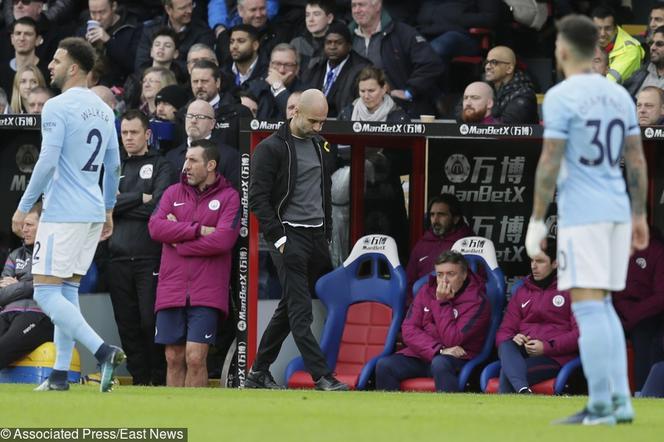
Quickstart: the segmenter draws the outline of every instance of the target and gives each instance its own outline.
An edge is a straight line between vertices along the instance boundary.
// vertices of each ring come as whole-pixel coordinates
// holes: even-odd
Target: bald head
[[[113,111],[117,105],[117,101],[114,94],[107,86],[98,85],[91,88],[91,91],[101,98]]]
[[[310,137],[321,131],[323,124],[327,117],[328,109],[327,99],[319,89],[308,89],[302,93],[295,109],[290,125],[291,130],[294,135],[305,138]]]
[[[201,99],[196,99],[188,106],[185,118],[185,129],[188,136],[191,140],[196,140],[205,138],[210,135],[215,124],[216,123],[214,110],[210,104],[206,101]]]
[[[485,77],[486,81],[490,82],[497,88],[499,88],[510,81],[514,75],[516,63],[516,57],[514,52],[509,47],[503,46],[497,46],[490,50],[487,55],[485,67]]]
[[[470,123],[480,123],[486,118],[490,116],[494,97],[493,89],[486,82],[474,82],[467,86],[464,92],[463,101],[462,121]]]

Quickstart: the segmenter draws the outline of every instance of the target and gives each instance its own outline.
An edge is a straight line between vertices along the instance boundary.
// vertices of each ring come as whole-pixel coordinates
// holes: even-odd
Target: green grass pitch
[[[109,394],[101,394],[93,386],[73,386],[69,392],[32,392],[33,385],[5,385],[0,385],[0,427],[188,427],[190,441],[259,441],[263,442],[298,441],[356,441],[443,442],[494,441],[562,442],[571,441],[631,442],[664,440],[664,400],[635,399],[637,418],[634,424],[612,427],[573,427],[551,426],[551,420],[569,415],[581,409],[586,397],[505,396],[472,394],[430,394],[365,392],[265,391],[210,388],[200,389],[149,388],[120,386]]]

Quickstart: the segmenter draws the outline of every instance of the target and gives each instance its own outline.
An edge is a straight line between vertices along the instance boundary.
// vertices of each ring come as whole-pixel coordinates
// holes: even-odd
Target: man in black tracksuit
[[[109,267],[109,289],[122,345],[127,355],[127,366],[135,385],[163,385],[165,381],[165,363],[163,349],[154,344],[155,326],[154,302],[159,271],[161,244],[152,241],[148,232],[148,220],[165,189],[175,181],[175,175],[168,161],[157,153],[148,150],[149,122],[143,113],[131,109],[121,117],[121,129],[122,141],[127,155],[123,158],[117,203],[113,212],[114,230],[108,244],[111,260]]]
[[[318,135],[327,116],[328,107],[325,96],[320,90],[310,89],[302,94],[293,117],[275,133],[257,145],[251,164],[251,179],[249,191],[250,208],[259,220],[260,228],[267,242],[272,245],[271,256],[278,273],[282,288],[282,298],[262,337],[253,366],[245,381],[245,387],[279,389],[268,368],[276,359],[285,338],[292,332],[296,344],[302,355],[305,365],[316,384],[317,389],[326,391],[347,390],[348,386],[340,382],[334,377],[318,344],[311,331],[312,314],[310,277],[314,276],[313,268],[330,262],[328,243],[331,237],[331,174],[336,159],[328,144]]]
[[[33,277],[31,271],[33,247],[36,235],[39,218],[38,210],[34,210],[29,213],[24,222],[22,230],[24,243],[21,247],[12,251],[6,260],[0,279],[0,370],[32,351],[44,343],[52,340],[54,328],[48,316],[44,314],[33,298]]]

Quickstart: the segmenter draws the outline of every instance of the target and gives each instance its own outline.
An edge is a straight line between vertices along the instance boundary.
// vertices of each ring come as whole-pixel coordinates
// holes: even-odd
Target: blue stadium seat
[[[98,269],[96,263],[92,262],[87,272],[80,281],[79,294],[83,294],[94,293],[96,289],[98,280]]]
[[[391,237],[383,235],[368,235],[359,239],[343,265],[318,280],[316,284],[316,293],[327,309],[327,315],[320,342],[321,348],[326,357],[328,365],[335,373],[339,380],[349,385],[351,389],[365,389],[379,357],[392,353],[403,317],[406,287],[407,287],[405,271],[399,262],[396,243]],[[302,357],[297,357],[287,365],[285,377],[289,388],[314,388],[314,381],[305,369]]]
[[[486,290],[491,306],[491,316],[489,330],[480,354],[466,363],[459,374],[459,391],[464,391],[468,384],[470,377],[477,368],[488,360],[492,353],[497,330],[502,318],[505,301],[505,281],[503,272],[498,266],[494,246],[491,240],[480,237],[469,237],[458,240],[451,249],[463,254],[473,272],[484,272],[486,276]],[[401,391],[424,391],[435,392],[435,386],[433,378],[421,377],[404,380],[401,384]],[[412,286],[415,293],[415,287],[421,287],[424,281],[430,275],[425,275]]]

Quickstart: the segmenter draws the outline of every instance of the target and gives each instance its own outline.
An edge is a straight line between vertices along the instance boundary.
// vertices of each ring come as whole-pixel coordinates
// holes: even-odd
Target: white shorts
[[[629,260],[631,244],[631,223],[598,223],[571,227],[558,228],[557,249],[558,271],[558,290],[567,290],[574,288],[603,289],[610,291],[619,291],[624,290]]]
[[[81,275],[86,274],[93,260],[103,227],[103,223],[62,223],[40,222],[33,250],[32,265],[32,274],[51,276],[63,278],[71,278],[74,274]]]

